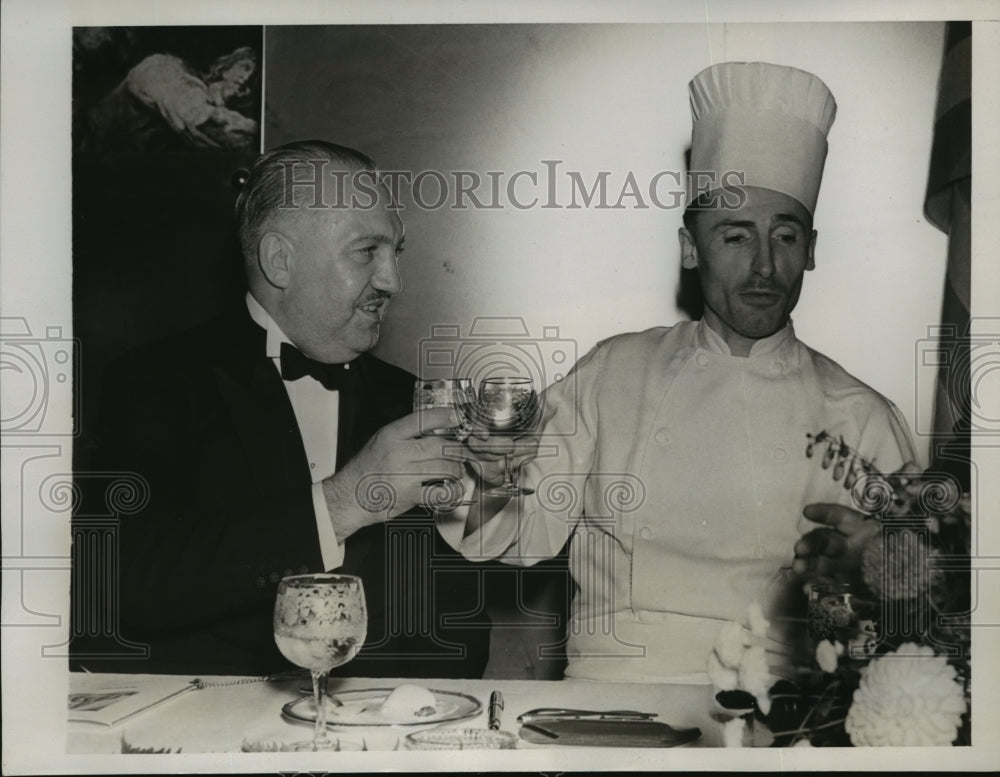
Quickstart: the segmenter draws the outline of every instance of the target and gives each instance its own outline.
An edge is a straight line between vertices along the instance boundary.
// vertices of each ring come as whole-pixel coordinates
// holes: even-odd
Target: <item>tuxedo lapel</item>
[[[366,434],[371,403],[368,399],[364,377],[359,367],[360,359],[356,359],[352,364],[340,393],[338,417],[336,468],[338,470],[363,447],[373,432]]]
[[[390,376],[379,361],[365,352],[351,363],[351,376],[348,388],[352,396],[346,398],[348,411],[340,413],[338,441],[338,468],[352,456],[357,453],[380,428],[412,411],[412,385],[400,387],[399,378]]]
[[[266,493],[273,493],[309,484],[307,459],[295,416],[281,378],[265,352],[265,333],[244,314],[244,321],[237,320],[229,322],[229,337],[220,338],[215,374],[223,405],[230,416],[235,430],[248,461],[253,485]]]

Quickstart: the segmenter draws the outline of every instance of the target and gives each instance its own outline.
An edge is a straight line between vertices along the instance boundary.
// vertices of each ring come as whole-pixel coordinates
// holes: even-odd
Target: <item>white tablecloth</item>
[[[67,728],[67,753],[120,753],[123,739],[133,747],[179,750],[183,753],[240,753],[244,740],[290,742],[312,738],[312,727],[288,722],[281,717],[281,706],[303,695],[299,690],[308,684],[307,676],[297,680],[241,682],[239,677],[201,677],[209,687],[184,693],[113,727],[70,721]],[[698,726],[703,735],[693,746],[718,746],[721,740],[720,725],[710,717],[715,710],[712,688],[706,685],[601,683],[575,680],[550,681],[355,679],[330,679],[330,692],[369,688],[390,688],[405,682],[415,682],[430,689],[461,692],[479,698],[483,708],[476,716],[441,726],[487,727],[487,704],[492,690],[502,691],[504,702],[500,729],[518,734],[517,716],[536,707],[556,707],[596,710],[632,710],[657,713],[657,720],[678,727]],[[331,732],[331,737],[342,738],[345,749],[359,747],[362,739],[368,750],[394,750],[412,727],[387,726]],[[71,693],[91,688],[97,675],[71,675],[69,689]],[[99,675],[105,681],[139,684],[156,676],[143,675]],[[571,749],[560,745],[537,745],[518,739],[517,749]]]

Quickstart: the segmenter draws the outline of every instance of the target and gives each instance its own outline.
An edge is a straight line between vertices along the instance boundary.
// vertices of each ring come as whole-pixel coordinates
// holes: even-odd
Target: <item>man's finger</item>
[[[868,520],[867,516],[860,512],[839,504],[827,504],[818,503],[807,505],[802,512],[808,520],[816,522],[837,530],[845,535],[852,535],[858,532]]]
[[[844,535],[829,529],[816,529],[802,536],[795,544],[794,549],[796,557],[809,557],[821,555],[834,556],[843,554],[847,548],[847,541]]]
[[[516,445],[512,455],[515,461],[522,463],[532,460],[538,456],[538,444],[527,444],[525,445]]]
[[[517,456],[536,455],[541,441],[537,435],[526,435],[521,437],[515,438],[513,455]]]
[[[491,458],[501,458],[507,453],[513,453],[516,448],[516,443],[511,437],[492,436],[494,437],[484,438],[470,437],[466,442],[467,447],[475,454]]]
[[[460,482],[465,470],[460,463],[439,461],[437,462],[431,462],[422,465],[417,468],[414,474],[421,484],[433,483],[443,481],[449,481]]]
[[[806,575],[811,578],[815,576],[819,562],[820,556],[811,553],[810,555],[796,556],[792,565],[793,572],[799,575]]]
[[[826,556],[821,556],[817,558],[813,574],[814,576],[825,580],[834,581],[839,580],[843,572],[843,562],[837,559]]]
[[[457,443],[444,437],[428,435],[408,442],[405,448],[407,458],[413,462],[433,462],[438,461],[461,462],[464,457],[464,448]]]
[[[399,475],[419,483],[446,479],[457,480],[461,478],[464,473],[464,466],[459,462],[453,462],[440,459],[431,459],[421,462],[413,462],[408,471],[399,473]]]
[[[433,509],[455,504],[461,501],[465,495],[465,488],[460,480],[452,478],[440,478],[421,482],[420,503]]]
[[[452,429],[458,427],[461,422],[461,416],[454,408],[434,408],[417,411],[419,434],[424,435],[432,434],[436,429]]]
[[[452,408],[430,408],[432,409],[419,410],[396,420],[386,425],[383,429],[397,439],[412,439],[431,434],[436,429],[452,428],[458,426],[461,420],[458,413]]]

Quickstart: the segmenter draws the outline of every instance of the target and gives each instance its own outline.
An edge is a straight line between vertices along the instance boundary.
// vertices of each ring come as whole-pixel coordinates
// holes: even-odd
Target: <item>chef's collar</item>
[[[752,359],[760,358],[774,353],[794,339],[794,329],[790,320],[783,329],[767,337],[755,340],[747,358]],[[698,323],[695,342],[697,347],[716,354],[731,356],[730,348],[723,338],[702,318]]]

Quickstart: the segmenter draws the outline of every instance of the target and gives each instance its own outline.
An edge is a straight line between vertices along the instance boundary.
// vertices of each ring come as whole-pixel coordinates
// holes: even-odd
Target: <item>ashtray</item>
[[[274,752],[296,752],[311,751],[311,741],[285,742],[277,740],[252,740],[244,739],[241,746],[241,751],[247,753]],[[359,740],[354,738],[343,738],[337,737],[329,750],[334,752],[343,751],[368,751],[367,745],[363,739]]]
[[[518,740],[512,733],[481,728],[440,728],[413,732],[405,737],[405,750],[477,750],[514,749]]]

